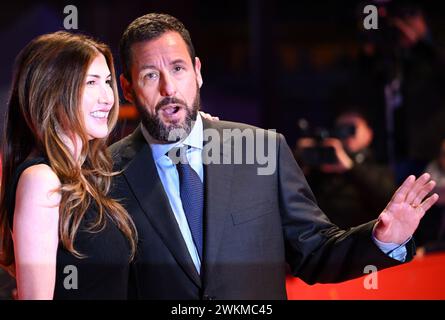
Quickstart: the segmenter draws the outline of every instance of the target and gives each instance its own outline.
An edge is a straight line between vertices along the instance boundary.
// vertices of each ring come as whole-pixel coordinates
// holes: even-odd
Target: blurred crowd
[[[445,246],[445,70],[445,60],[433,39],[425,13],[418,4],[389,1],[377,1],[379,30],[364,30],[360,22],[360,53],[354,68],[353,77],[339,89],[341,102],[330,128],[313,127],[307,119],[298,120],[299,136],[295,149],[295,156],[302,167],[321,207],[333,222],[344,228],[349,228],[376,218],[386,205],[398,184],[410,174],[429,172],[438,183],[435,190],[442,198],[423,220],[415,236],[416,244],[428,251],[444,250]]]

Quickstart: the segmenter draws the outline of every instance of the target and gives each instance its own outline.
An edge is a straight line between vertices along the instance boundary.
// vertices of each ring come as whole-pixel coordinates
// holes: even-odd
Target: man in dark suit
[[[366,266],[373,265],[381,269],[412,259],[414,249],[411,236],[423,215],[437,199],[437,195],[424,199],[435,185],[427,174],[419,178],[409,177],[396,193],[378,219],[345,232],[332,224],[320,210],[306,181],[282,135],[243,124],[202,119],[198,112],[200,106],[199,91],[203,82],[200,71],[201,63],[195,54],[189,33],[176,18],[162,14],[149,14],[133,21],[123,35],[120,47],[123,69],[121,83],[126,99],[135,104],[141,114],[141,125],[130,135],[111,147],[116,169],[123,172],[114,179],[112,196],[119,199],[134,219],[139,234],[138,253],[132,268],[133,294],[142,299],[286,299],[285,283],[286,263],[294,275],[309,283],[341,281],[362,275]]]

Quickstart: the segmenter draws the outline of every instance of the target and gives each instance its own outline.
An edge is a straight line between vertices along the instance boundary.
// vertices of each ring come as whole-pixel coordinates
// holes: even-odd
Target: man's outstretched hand
[[[424,199],[433,189],[435,185],[434,181],[430,179],[430,175],[426,172],[416,180],[415,176],[409,176],[394,194],[391,200],[380,215],[374,231],[374,235],[376,239],[383,242],[401,244],[411,237],[417,228],[421,219],[429,208],[438,200],[439,196],[434,194],[424,200]]]

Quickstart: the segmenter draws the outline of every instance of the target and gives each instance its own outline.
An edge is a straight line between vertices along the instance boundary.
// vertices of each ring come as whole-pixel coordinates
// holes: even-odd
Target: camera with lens
[[[322,127],[311,127],[308,121],[304,119],[300,119],[298,122],[298,126],[300,133],[300,138],[310,138],[313,143],[309,146],[305,146],[299,149],[298,155],[304,164],[311,167],[319,167],[326,164],[335,164],[339,162],[334,147],[323,145],[326,138],[336,138],[342,140],[355,135],[356,131],[355,125],[351,124],[343,124],[335,126],[332,130]]]

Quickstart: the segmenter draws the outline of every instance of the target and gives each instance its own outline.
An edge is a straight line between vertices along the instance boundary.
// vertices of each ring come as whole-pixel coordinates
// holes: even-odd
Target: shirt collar
[[[174,147],[180,147],[185,145],[201,150],[203,149],[203,126],[201,117],[198,111],[196,122],[194,124],[190,133],[184,140],[180,141],[170,144],[162,144],[156,143],[155,139],[150,135],[142,123],[141,126],[141,130],[144,137],[148,144],[150,145],[155,162],[156,161],[163,156]]]

